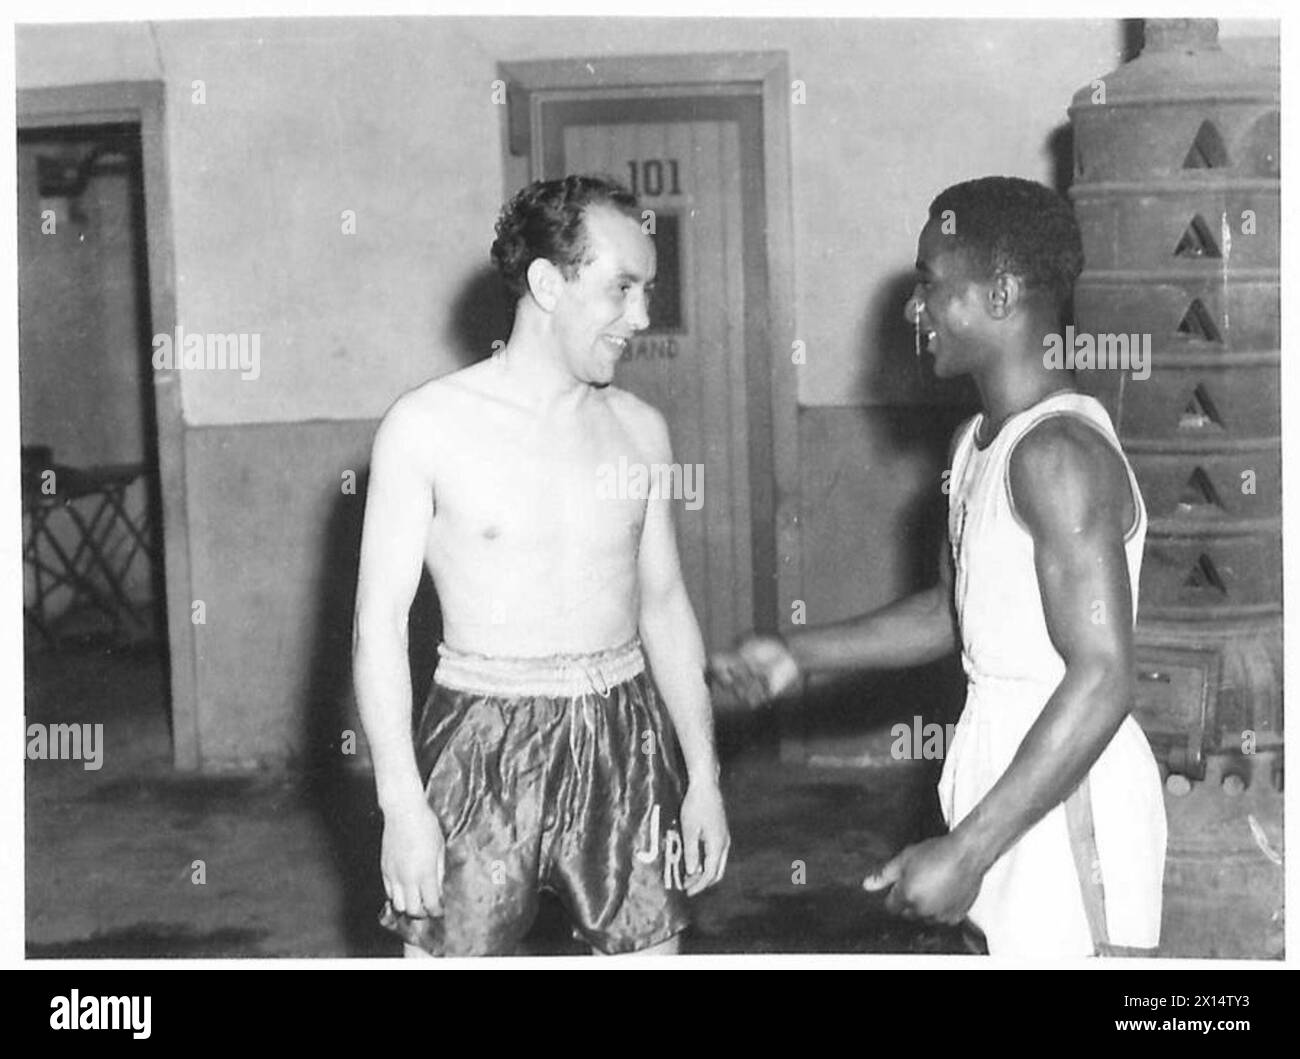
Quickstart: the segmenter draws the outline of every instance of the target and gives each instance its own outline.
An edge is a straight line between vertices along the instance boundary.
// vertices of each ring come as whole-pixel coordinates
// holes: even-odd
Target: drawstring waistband
[[[580,731],[594,734],[596,723],[590,696],[608,698],[613,688],[632,679],[644,671],[645,662],[640,639],[635,637],[619,647],[587,654],[528,657],[494,657],[458,651],[444,644],[438,645],[439,661],[433,678],[437,684],[457,691],[508,698],[546,697],[577,699],[584,725],[570,723],[569,748],[575,767],[581,768]]]
[[[462,652],[441,644],[438,649],[439,659],[434,678],[439,685],[471,693],[514,698],[536,696],[574,698],[594,694],[607,698],[612,688],[635,677],[644,671],[645,663],[640,640],[635,637],[623,645],[599,652],[528,657],[498,657]]]

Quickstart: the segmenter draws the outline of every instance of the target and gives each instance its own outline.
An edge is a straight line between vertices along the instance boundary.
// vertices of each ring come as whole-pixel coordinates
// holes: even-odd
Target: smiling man
[[[666,424],[658,411],[610,384],[629,338],[646,327],[656,256],[634,197],[612,181],[572,176],[527,186],[503,209],[491,255],[517,304],[511,336],[500,354],[406,393],[387,414],[374,442],[358,587],[353,657],[358,703],[372,754],[384,827],[380,868],[389,899],[380,920],[405,940],[407,956],[507,954],[515,949],[533,921],[542,888],[559,895],[579,937],[598,953],[674,953],[687,920],[687,898],[720,879],[730,842],[719,786],[701,635],[683,584],[668,497],[608,496],[600,470],[618,462],[649,466],[672,463]],[[442,609],[444,637],[432,688],[413,739],[406,623],[423,561],[431,574]]]
[[[887,907],[906,916],[955,923],[967,916],[982,930],[993,955],[1073,956],[1153,950],[1158,945],[1166,829],[1159,773],[1145,736],[1130,713],[1133,691],[1133,627],[1146,520],[1141,494],[1104,409],[1044,359],[1045,338],[1058,334],[1082,257],[1078,228],[1067,203],[1048,189],[1023,179],[992,177],[952,186],[934,199],[918,245],[918,282],[905,310],[942,376],[971,375],[983,409],[958,429],[951,454],[948,528],[937,585],[857,619],[780,638],[752,637],[712,662],[716,675],[754,704],[797,688],[801,671],[898,667],[930,662],[960,648],[968,683],[966,703],[945,760],[938,794],[950,833],[906,848],[863,884],[870,890],[888,890]]]

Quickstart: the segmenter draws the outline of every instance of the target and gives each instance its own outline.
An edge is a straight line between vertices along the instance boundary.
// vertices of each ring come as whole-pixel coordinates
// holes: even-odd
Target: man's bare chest
[[[572,433],[557,435],[538,431],[528,435],[470,438],[458,458],[440,467],[434,482],[434,532],[457,540],[511,546],[590,547],[602,552],[625,541],[638,539],[645,512],[646,499],[617,494],[608,488],[609,467],[641,459],[641,454],[627,436],[576,437]]]

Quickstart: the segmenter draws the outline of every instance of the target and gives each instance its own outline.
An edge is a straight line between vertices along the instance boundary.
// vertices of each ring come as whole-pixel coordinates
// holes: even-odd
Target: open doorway
[[[24,600],[29,712],[43,700],[35,681],[44,673],[56,682],[75,678],[74,654],[101,666],[129,654],[135,666],[124,681],[155,686],[171,762],[182,769],[198,766],[184,489],[183,431],[177,373],[152,369],[152,335],[174,330],[175,312],[163,145],[163,86],[150,81],[27,90],[18,92],[19,367],[23,458]],[[85,676],[101,686],[108,670]]]
[[[109,124],[19,130],[18,147],[20,397],[25,533],[25,615],[28,648],[61,651],[74,646],[165,646],[156,432],[148,352],[151,327],[139,125]]]

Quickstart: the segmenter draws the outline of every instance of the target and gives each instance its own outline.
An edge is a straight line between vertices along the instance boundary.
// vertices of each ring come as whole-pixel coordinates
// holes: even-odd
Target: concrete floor
[[[378,872],[379,820],[367,775],[307,776],[271,772],[198,777],[171,769],[162,662],[153,652],[84,649],[28,656],[26,723],[105,723],[104,765],[89,772],[77,761],[26,761],[26,948],[30,957],[345,957],[398,955],[399,946],[373,922],[383,897]],[[692,953],[960,953],[967,950],[959,931],[914,926],[885,915],[880,898],[859,890],[861,876],[889,853],[937,827],[932,774],[926,766],[893,764],[875,768],[813,768],[781,765],[772,720],[746,718],[719,731],[734,847],[726,880],[694,902],[696,922],[683,947]],[[546,903],[525,948],[528,953],[578,953],[555,903]],[[791,881],[795,860],[807,866],[803,885]],[[197,885],[195,861],[203,861],[204,882]]]

